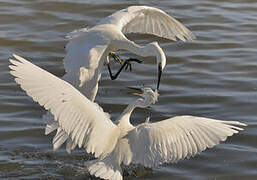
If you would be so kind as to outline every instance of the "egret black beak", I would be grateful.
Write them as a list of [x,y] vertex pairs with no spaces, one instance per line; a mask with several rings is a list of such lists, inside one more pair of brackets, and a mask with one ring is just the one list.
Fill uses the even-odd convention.
[[161,63],[159,63],[158,68],[158,79],[157,86],[157,90],[159,90],[160,80],[161,80],[162,70]]

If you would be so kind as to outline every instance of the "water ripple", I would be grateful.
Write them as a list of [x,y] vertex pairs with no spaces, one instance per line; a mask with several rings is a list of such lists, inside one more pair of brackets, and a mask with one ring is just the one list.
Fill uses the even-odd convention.
[[[186,160],[174,165],[167,164],[146,174],[142,178],[151,179],[204,179],[217,179],[221,180],[234,179],[256,179],[257,125],[256,114],[257,100],[257,63],[256,59],[257,49],[256,19],[257,15],[257,2],[252,0],[238,1],[197,0],[193,2],[184,0],[180,1],[144,1],[129,0],[117,1],[112,0],[102,1],[94,1],[48,0],[44,1],[20,0],[0,0],[0,140],[0,178],[5,179],[71,179],[89,178],[88,174],[80,172],[76,168],[83,168],[83,162],[91,158],[80,149],[70,155],[66,154],[64,148],[55,152],[51,150],[51,136],[44,136],[44,123],[40,120],[45,111],[38,104],[33,102],[17,85],[9,74],[8,65],[8,59],[12,53],[17,53],[29,59],[34,63],[60,77],[64,74],[62,60],[65,54],[64,47],[66,43],[65,35],[75,29],[93,26],[102,18],[118,10],[128,6],[141,4],[158,7],[177,18],[189,27],[197,35],[197,40],[193,42],[172,42],[148,35],[128,35],[128,38],[135,40],[139,45],[154,41],[159,41],[167,56],[167,65],[163,74],[159,102],[150,108],[146,109],[137,109],[132,116],[132,122],[136,124],[144,122],[147,116],[151,116],[151,123],[174,116],[187,114],[227,120],[238,120],[249,124],[243,132],[228,139],[226,143],[204,152],[190,160]],[[156,80],[156,63],[153,57],[146,58],[138,57],[126,51],[119,51],[122,58],[135,57],[144,60],[144,63],[135,67],[133,72],[125,72],[115,81],[111,81],[105,68],[100,82],[98,95],[96,99],[106,112],[111,113],[112,119],[116,119],[129,102],[133,101],[134,97],[128,94],[127,86],[139,86],[146,85],[155,86]],[[119,67],[114,65],[115,70]]]

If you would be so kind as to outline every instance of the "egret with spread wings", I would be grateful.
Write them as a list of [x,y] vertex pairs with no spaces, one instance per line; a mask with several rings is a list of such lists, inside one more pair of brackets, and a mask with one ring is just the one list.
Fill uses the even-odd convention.
[[[9,60],[13,64],[9,66],[11,70],[10,73],[15,77],[15,81],[20,85],[22,89],[38,103],[53,114],[55,120],[66,134],[68,137],[66,148],[69,151],[76,147],[85,148],[86,152],[93,154],[97,159],[88,163],[88,169],[91,175],[105,179],[116,180],[122,180],[122,173],[121,164],[127,165],[132,164],[140,164],[147,167],[152,167],[166,163],[173,163],[185,158],[189,158],[206,149],[214,146],[220,143],[220,141],[225,141],[227,137],[232,135],[243,129],[237,126],[245,126],[245,124],[235,121],[224,121],[207,118],[190,116],[178,116],[154,123],[146,122],[137,126],[133,126],[130,122],[130,116],[133,110],[137,107],[143,108],[155,103],[158,98],[158,93],[153,91],[149,88],[142,89],[144,92],[141,97],[133,102],[123,111],[118,119],[113,123],[108,116],[99,105],[91,101],[70,84],[64,81],[22,58],[16,55],[13,56],[18,60]],[[67,140],[60,136],[54,136],[53,144],[60,146]]]
[[[166,58],[165,54],[157,42],[150,43],[145,46],[141,46],[126,38],[125,34],[130,33],[150,34],[176,41],[177,38],[183,40],[183,41],[196,39],[193,33],[178,21],[163,11],[154,7],[142,6],[132,6],[125,9],[118,11],[111,15],[103,19],[95,26],[89,29],[87,28],[77,30],[69,34],[70,40],[66,47],[67,54],[64,59],[64,67],[66,72],[64,79],[69,82],[81,92],[90,100],[94,101],[98,88],[98,82],[101,76],[103,65],[105,63],[107,64],[112,79],[115,79],[124,66],[119,70],[117,75],[112,75],[110,66],[109,65],[109,54],[110,52],[122,49],[142,57],[152,56],[156,57],[158,74],[157,85],[158,90],[162,72],[166,64]],[[126,64],[131,60],[123,62]]]

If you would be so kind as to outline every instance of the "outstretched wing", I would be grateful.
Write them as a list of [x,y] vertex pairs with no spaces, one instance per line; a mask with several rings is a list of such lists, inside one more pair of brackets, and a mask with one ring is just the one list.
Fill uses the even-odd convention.
[[137,33],[150,34],[169,39],[176,41],[176,37],[183,41],[196,39],[191,31],[178,21],[163,11],[159,9],[151,7],[145,6],[132,6],[125,9],[119,11],[109,16],[98,23],[98,25],[103,24],[113,24],[118,26],[123,33]]
[[93,153],[97,157],[106,155],[114,148],[119,134],[119,130],[105,114],[99,106],[89,100],[84,96],[81,93],[68,83],[51,74],[26,60],[16,55],[12,55],[18,60],[9,60],[13,64],[9,66],[11,70],[10,73],[16,77],[15,80],[27,94],[33,98],[33,100],[37,102],[47,110],[51,112],[61,128],[67,133],[74,143],[80,147],[84,147],[88,153]]
[[142,164],[147,167],[151,167],[167,162],[176,162],[181,159],[188,158],[206,149],[207,147],[210,148],[220,143],[220,141],[225,141],[228,136],[232,136],[234,133],[238,133],[238,131],[243,129],[236,126],[245,126],[245,124],[235,121],[223,121],[206,118],[190,116],[178,116],[166,120],[155,123],[149,123],[142,124],[138,126],[133,130],[128,133],[127,137],[129,146],[131,147],[132,163],[138,164]]

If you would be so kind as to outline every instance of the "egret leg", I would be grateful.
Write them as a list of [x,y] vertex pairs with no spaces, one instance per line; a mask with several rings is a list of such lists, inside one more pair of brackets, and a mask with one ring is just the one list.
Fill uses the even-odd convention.
[[[124,60],[119,57],[115,52],[111,51],[109,53],[109,57],[110,55],[113,59],[121,64],[122,64],[123,61],[124,63]],[[144,61],[133,58],[130,58],[129,57],[130,61],[134,61],[140,63],[142,63]],[[132,69],[131,70],[131,65],[128,61],[127,64],[127,65],[125,69],[130,68],[130,72]]]
[[115,80],[123,69],[125,68],[125,69],[129,68],[131,72],[132,69],[131,64],[132,61],[139,63],[142,63],[142,61],[137,59],[131,58],[130,58],[126,60],[125,59],[122,65],[118,71],[117,71],[115,75],[113,75],[109,64],[107,65],[108,67],[109,73],[112,80]]

